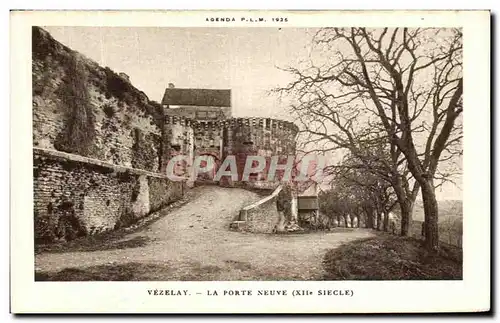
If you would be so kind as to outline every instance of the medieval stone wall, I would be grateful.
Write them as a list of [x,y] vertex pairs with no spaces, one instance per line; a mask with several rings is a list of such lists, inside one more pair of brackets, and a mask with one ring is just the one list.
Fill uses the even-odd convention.
[[185,184],[181,182],[173,182],[159,174],[111,164],[81,156],[46,149],[34,148],[34,207],[35,237],[37,241],[50,242],[60,240],[70,240],[80,236],[93,234],[132,224],[139,219],[182,197]]
[[[144,169],[150,171],[158,171],[161,148],[161,107],[153,105],[144,94],[110,69],[101,67],[89,59],[57,42],[45,30],[34,27],[33,32],[32,76],[33,80],[33,146],[38,147],[59,150],[86,156],[119,165]],[[72,143],[72,137],[82,136],[83,140]],[[78,101],[74,100],[77,95]]]
[[163,143],[165,148],[161,170],[162,174],[166,174],[166,167],[171,159],[179,155],[186,156],[186,160],[176,162],[173,167],[174,174],[178,176],[184,176],[188,175],[188,171],[192,164],[194,157],[194,135],[193,120],[175,116],[165,116],[165,122]]
[[218,120],[231,118],[231,107],[223,107],[201,106],[168,106],[164,111],[166,115],[183,117],[195,120],[213,121]]
[[[150,101],[146,95],[131,84],[129,79],[123,77],[59,43],[41,28],[33,27],[32,48],[34,177],[35,227],[37,241],[69,240],[81,235],[94,234],[129,224],[169,203],[181,198],[186,187],[192,184],[167,180],[165,172],[169,161],[177,155],[187,156],[187,161],[175,163],[176,174],[186,174],[195,157],[201,155],[213,156],[218,166],[229,155],[236,156],[239,180],[241,180],[247,155],[266,156],[266,167],[262,178],[251,177],[251,182],[233,182],[226,177],[219,185],[274,189],[279,183],[279,175],[274,182],[266,182],[271,156],[295,155],[295,139],[298,129],[293,123],[279,120],[259,118],[236,118],[214,121],[201,120],[195,113],[195,119],[166,114],[160,104]],[[273,217],[272,208],[263,207],[261,213],[253,215],[255,219]],[[230,107],[222,110],[225,117],[230,116]],[[213,109],[203,110],[209,120]]]
[[196,121],[194,137],[195,136],[195,156],[206,155],[211,155],[215,157],[220,160],[222,156],[222,148],[224,144],[222,138],[222,131],[223,123],[220,121],[206,122],[208,121],[201,121],[197,122]]
[[269,182],[267,176],[272,156],[280,156],[280,164],[286,163],[286,156],[295,154],[296,143],[295,139],[298,129],[293,123],[274,119],[254,118],[236,118],[224,120],[212,121],[193,120],[175,116],[165,116],[167,136],[165,140],[169,146],[169,153],[164,164],[174,156],[179,155],[184,155],[188,157],[188,163],[176,163],[177,174],[183,173],[194,161],[197,156],[212,156],[215,162],[215,172],[227,156],[235,155],[237,164],[238,180],[242,179],[244,169],[247,156],[262,156],[266,158],[266,166],[260,178],[251,177],[249,182],[233,182],[229,177],[223,177],[219,184],[225,186],[239,186],[266,189],[274,189],[279,183],[282,172],[278,172],[275,181]]
[[257,233],[272,233],[275,227],[279,221],[279,214],[276,208],[275,198],[274,198],[257,207],[247,214],[248,216],[246,222],[246,230],[243,231]]
[[165,121],[161,105],[149,100],[143,92],[133,87],[129,80],[87,58],[56,41],[43,29],[33,26],[32,35],[33,125],[34,167],[34,202],[35,236],[37,241],[53,242],[59,240],[70,240],[83,235],[89,235],[128,225],[169,203],[180,199],[184,192],[185,183],[169,181],[161,172],[170,151],[170,146],[187,140],[187,146],[192,145],[192,131],[183,131]]
[[[271,156],[280,156],[280,164],[286,163],[286,156],[291,155],[295,155],[296,147],[296,143],[295,139],[298,132],[298,127],[290,122],[267,118],[235,118],[224,122],[223,137],[223,156],[234,155],[238,169],[238,179],[241,180],[245,166],[247,156],[263,156],[266,160],[266,165],[260,177],[249,176],[251,181],[239,184],[252,187],[271,188],[276,187],[282,172],[278,172],[274,184],[268,181],[267,177],[271,162]],[[228,183],[230,187],[237,183]]]
[[237,231],[243,231],[257,233],[272,233],[279,222],[280,216],[276,204],[279,194],[282,190],[282,186],[278,186],[271,194],[254,203],[243,208],[236,219],[230,225],[230,229]]

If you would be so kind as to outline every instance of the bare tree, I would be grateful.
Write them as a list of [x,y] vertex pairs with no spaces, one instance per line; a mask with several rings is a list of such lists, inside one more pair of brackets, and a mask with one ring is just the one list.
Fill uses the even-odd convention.
[[389,214],[397,204],[398,200],[394,190],[390,181],[374,172],[370,165],[360,164],[359,159],[351,154],[348,154],[340,166],[335,167],[337,171],[334,180],[344,182],[344,186],[349,187],[351,192],[356,192],[353,194],[362,204],[358,206],[361,210],[363,205],[372,207],[367,211],[370,215],[374,213],[376,220],[376,229],[381,230],[388,231],[389,227]]
[[353,166],[357,166],[350,155],[344,159],[343,163],[335,168],[336,170],[332,175],[334,176],[331,182],[331,188],[320,195],[320,202],[322,214],[335,219],[339,222],[344,222],[346,227],[350,223],[351,227],[355,227],[355,222],[359,227],[364,216],[365,227],[374,229],[389,231],[389,212],[393,209],[397,202],[394,191],[388,182],[364,170]]
[[[436,182],[450,179],[450,171],[446,166],[458,155],[462,154],[461,142],[462,136],[462,35],[459,29],[419,29],[397,28],[393,29],[339,28],[327,28],[319,30],[313,41],[320,54],[311,56],[311,61],[302,66],[286,68],[294,77],[294,81],[277,91],[282,94],[292,94],[296,100],[291,109],[303,124],[306,141],[320,151],[348,150],[362,161],[367,159],[364,149],[376,142],[386,142],[390,157],[387,164],[393,182],[402,181],[393,185],[399,199],[406,199],[406,203],[399,203],[404,215],[404,208],[410,209],[420,187],[424,204],[426,247],[430,250],[438,249],[438,207],[435,192]],[[412,177],[413,187],[408,188],[409,178],[404,178],[405,173]]]

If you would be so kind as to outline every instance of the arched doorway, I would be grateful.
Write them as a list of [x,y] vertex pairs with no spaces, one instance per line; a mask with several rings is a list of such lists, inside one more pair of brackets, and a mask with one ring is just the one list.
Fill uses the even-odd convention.
[[209,168],[209,171],[198,173],[196,180],[199,184],[217,184],[215,181],[215,176],[218,170],[220,165],[220,161],[217,156],[209,153],[206,153],[198,155],[204,158],[200,162],[200,168]]

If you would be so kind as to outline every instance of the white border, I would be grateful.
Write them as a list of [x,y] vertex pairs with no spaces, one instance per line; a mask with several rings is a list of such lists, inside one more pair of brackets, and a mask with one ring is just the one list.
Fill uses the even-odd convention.
[[[297,312],[321,313],[372,312],[428,312],[484,310],[489,308],[490,233],[489,146],[489,130],[490,118],[489,13],[477,11],[463,12],[358,12],[285,12],[280,15],[289,17],[290,27],[349,26],[459,26],[464,27],[464,103],[467,107],[464,113],[465,140],[464,145],[464,281],[412,282],[408,281],[386,282],[137,282],[46,283],[33,281],[33,256],[31,126],[31,25],[132,26],[195,26],[206,25],[203,18],[207,13],[131,12],[32,12],[14,13],[11,17],[11,195],[11,235],[12,311],[18,313],[48,312],[179,313],[212,312],[228,313]],[[297,298],[265,298],[211,297],[193,296],[188,300],[181,297],[149,297],[146,290],[151,288],[188,289],[201,292],[208,288],[222,289],[226,288],[311,289],[352,289],[356,295],[351,298],[331,298],[319,297]],[[237,12],[229,14],[236,16],[276,16],[275,12]],[[223,23],[209,23],[214,27],[247,26],[239,21],[233,24]],[[259,24],[260,27],[277,25]],[[213,11],[208,16],[218,16]]]

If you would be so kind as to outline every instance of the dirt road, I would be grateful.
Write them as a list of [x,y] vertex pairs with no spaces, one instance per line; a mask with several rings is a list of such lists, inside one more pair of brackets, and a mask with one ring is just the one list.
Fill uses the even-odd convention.
[[327,249],[334,248],[345,242],[372,236],[371,232],[362,229],[340,232],[280,235],[243,233],[228,231],[229,223],[242,207],[259,199],[258,194],[241,189],[206,186],[195,188],[196,192],[193,200],[137,233],[128,234],[122,242],[141,240],[148,242],[138,247],[84,252],[44,253],[36,255],[35,265],[37,272],[52,272],[73,268],[99,274],[103,271],[124,271],[128,273],[123,279],[140,280],[310,280],[319,279],[323,276],[322,259]]

